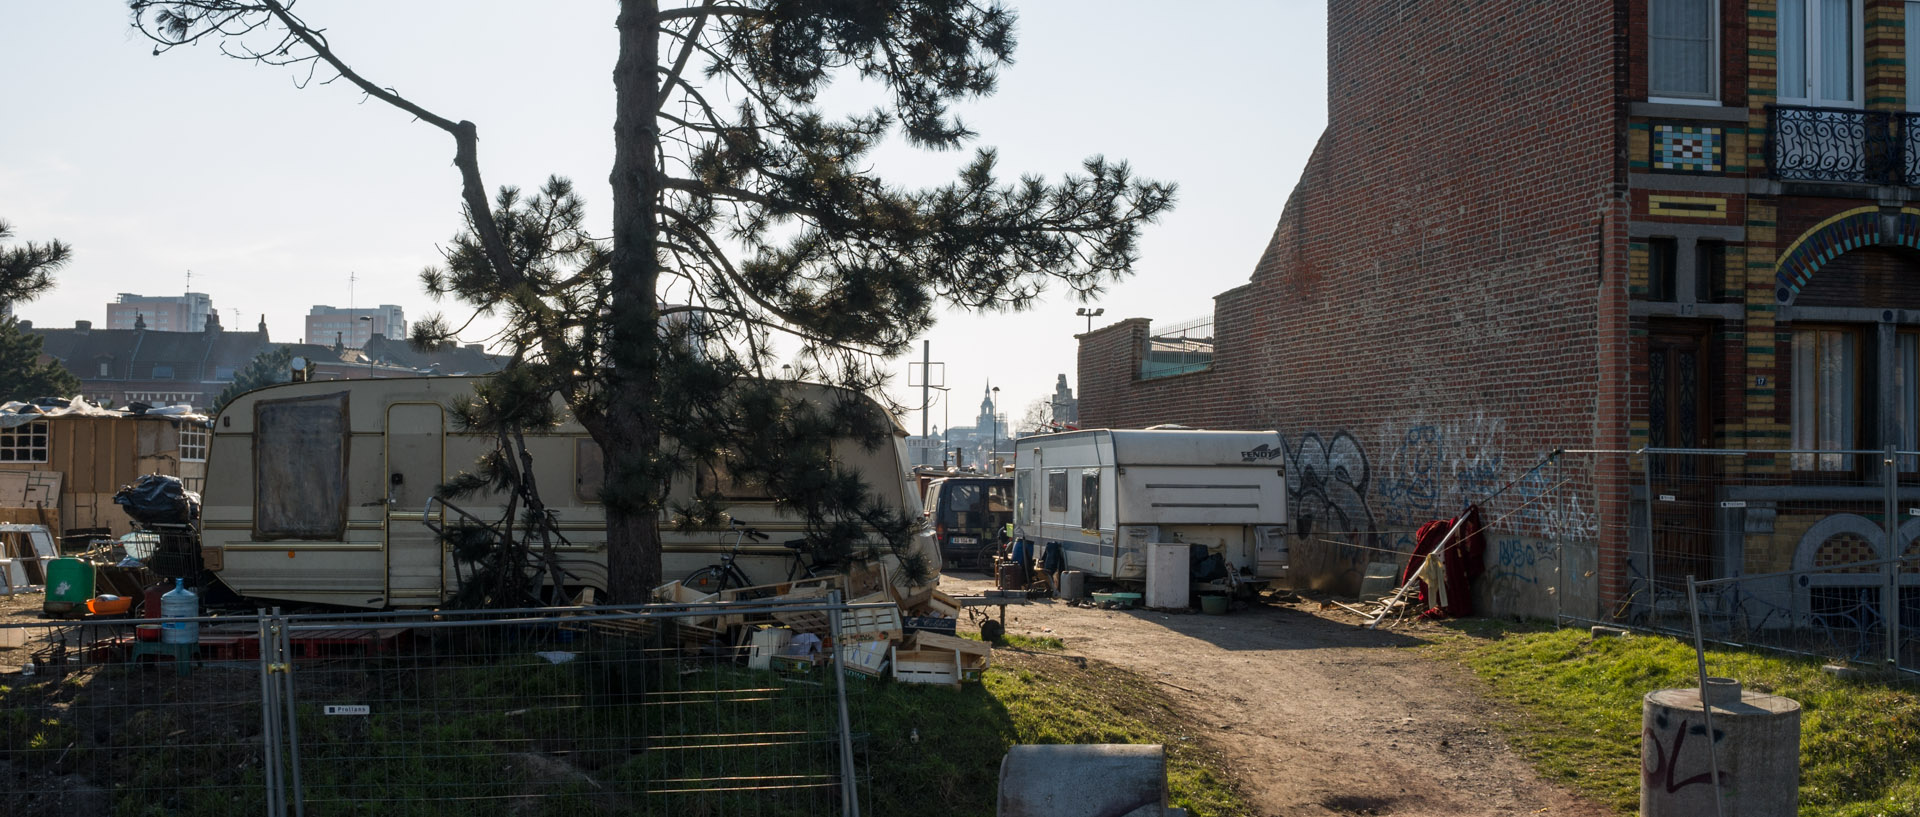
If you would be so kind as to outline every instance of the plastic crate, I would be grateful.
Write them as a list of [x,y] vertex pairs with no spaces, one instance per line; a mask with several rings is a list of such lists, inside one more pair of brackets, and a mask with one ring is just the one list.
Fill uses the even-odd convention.
[[929,632],[951,636],[956,636],[958,620],[954,618],[945,618],[934,616],[906,617],[902,622],[903,630],[908,633],[919,632]]

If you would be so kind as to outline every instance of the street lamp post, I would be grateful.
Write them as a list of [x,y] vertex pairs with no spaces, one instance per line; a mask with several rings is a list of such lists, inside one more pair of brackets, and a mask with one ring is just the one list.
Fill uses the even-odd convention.
[[1087,332],[1091,333],[1091,323],[1094,318],[1104,314],[1104,308],[1095,308],[1091,309],[1083,307],[1076,310],[1076,315],[1086,317],[1087,321]]
[[999,387],[991,387],[992,397],[990,411],[992,423],[992,440],[991,447],[988,453],[987,462],[989,466],[988,473],[993,475],[997,469],[997,443],[998,431],[997,408],[997,398]]

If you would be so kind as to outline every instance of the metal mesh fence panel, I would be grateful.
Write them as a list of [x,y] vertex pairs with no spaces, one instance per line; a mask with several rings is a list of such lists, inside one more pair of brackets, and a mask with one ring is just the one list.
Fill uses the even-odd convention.
[[251,618],[200,619],[200,646],[184,650],[141,638],[138,620],[117,620],[62,623],[0,624],[0,812],[9,815],[261,815],[268,806],[258,619]]
[[[747,607],[665,611],[640,609],[387,619],[287,618],[283,637],[299,800],[306,815],[488,815],[672,814],[787,815],[846,813],[840,680],[834,666],[755,660],[750,646],[715,641],[717,616],[761,616]],[[783,615],[826,615],[845,608],[784,606]]]
[[[1574,591],[1562,598],[1561,620],[1607,622],[1677,634],[1692,633],[1687,578],[1695,579],[1702,636],[1707,640],[1856,662],[1891,663],[1908,670],[1920,662],[1920,453],[1896,451],[1754,451],[1649,449],[1633,452],[1587,452],[1562,462],[1594,473],[1596,515],[1591,538],[1568,541],[1566,559],[1592,565],[1597,602],[1590,613]],[[1577,579],[1584,570],[1564,571],[1564,579]]]

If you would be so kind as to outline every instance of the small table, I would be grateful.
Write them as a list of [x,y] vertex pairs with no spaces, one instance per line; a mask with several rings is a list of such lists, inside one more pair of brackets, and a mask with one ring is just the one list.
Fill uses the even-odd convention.
[[193,660],[197,647],[197,643],[173,643],[150,641],[135,641],[130,660],[137,664],[141,655],[162,656],[169,656],[173,658],[176,666],[176,676],[187,676],[191,671]]
[[980,596],[964,596],[952,597],[964,608],[995,606],[999,607],[999,621],[1004,629],[1006,610],[1007,605],[1025,605],[1031,603],[1026,590],[1014,591],[991,590]]

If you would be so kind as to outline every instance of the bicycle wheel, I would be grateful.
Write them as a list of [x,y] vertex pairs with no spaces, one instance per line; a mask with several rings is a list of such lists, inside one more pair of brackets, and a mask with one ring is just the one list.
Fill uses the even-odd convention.
[[690,574],[682,580],[681,584],[698,592],[706,594],[714,594],[720,592],[726,585],[726,574],[717,566],[710,566]]

